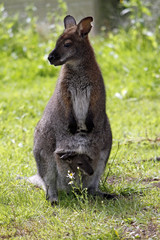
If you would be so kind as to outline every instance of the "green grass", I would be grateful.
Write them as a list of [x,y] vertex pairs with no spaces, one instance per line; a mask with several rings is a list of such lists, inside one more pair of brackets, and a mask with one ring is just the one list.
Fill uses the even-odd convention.
[[[113,135],[113,146],[109,162],[100,184],[101,190],[118,194],[117,200],[94,199],[90,197],[82,201],[81,196],[75,198],[73,194],[67,195],[62,191],[59,195],[60,200],[58,205],[52,208],[45,198],[45,193],[40,189],[34,187],[23,180],[18,180],[17,176],[30,176],[36,173],[36,165],[32,153],[34,129],[54,89],[60,68],[51,67],[43,56],[50,52],[54,46],[55,40],[47,42],[40,38],[39,34],[29,28],[26,32],[21,28],[15,31],[13,38],[3,33],[0,43],[1,47],[0,84],[0,213],[0,239],[112,239],[160,239],[160,162],[158,158],[160,154],[160,67],[159,48],[153,46],[152,42],[145,38],[137,39],[132,32],[126,33],[122,31],[114,36],[92,38],[92,43],[104,77],[107,95],[107,112],[110,119]],[[3,28],[7,27],[8,22]]]

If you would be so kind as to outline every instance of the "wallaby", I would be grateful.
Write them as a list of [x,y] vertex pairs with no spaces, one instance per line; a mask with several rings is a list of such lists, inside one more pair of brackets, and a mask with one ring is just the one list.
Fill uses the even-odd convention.
[[63,189],[68,192],[70,189],[66,177],[68,170],[75,170],[78,166],[82,171],[82,175],[83,187],[87,188],[89,193],[94,195],[97,194],[103,195],[98,189],[99,180],[105,168],[111,150],[112,142],[112,137],[111,130],[108,118],[105,112],[105,104],[106,100],[104,82],[93,51],[88,38],[88,34],[92,28],[91,23],[93,20],[92,16],[82,19],[77,25],[75,19],[69,15],[64,18],[64,23],[65,29],[62,35],[58,39],[54,50],[49,55],[48,60],[53,65],[63,65],[61,69],[55,90],[45,109],[42,117],[35,130],[34,143],[34,154],[37,165],[38,174],[30,178],[30,181],[34,183],[35,179],[38,177],[43,184],[46,191],[47,198],[52,204],[58,202],[58,190]]

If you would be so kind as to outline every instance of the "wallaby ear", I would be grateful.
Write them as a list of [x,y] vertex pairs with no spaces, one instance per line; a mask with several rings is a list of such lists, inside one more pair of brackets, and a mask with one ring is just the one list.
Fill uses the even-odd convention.
[[64,19],[64,25],[65,29],[67,29],[71,27],[76,25],[76,21],[75,21],[74,17],[73,17],[69,15],[67,15]]
[[91,17],[87,17],[83,19],[79,22],[79,23],[77,27],[78,32],[80,36],[84,37],[87,36],[90,31],[92,27],[91,23],[93,20],[93,18]]

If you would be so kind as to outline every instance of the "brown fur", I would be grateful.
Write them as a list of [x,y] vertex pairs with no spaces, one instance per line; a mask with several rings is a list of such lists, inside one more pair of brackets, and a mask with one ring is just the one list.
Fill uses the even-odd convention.
[[[82,166],[83,186],[87,188],[90,193],[94,194],[99,193],[98,188],[100,177],[104,170],[110,153],[112,142],[112,136],[109,121],[105,111],[105,88],[101,72],[95,58],[94,52],[91,46],[88,38],[88,34],[91,29],[92,16],[83,19],[76,25],[75,19],[68,15],[64,20],[65,29],[64,32],[57,41],[55,49],[50,53],[48,58],[51,64],[56,65],[63,65],[61,69],[59,77],[54,93],[45,109],[42,117],[35,130],[34,147],[34,154],[37,164],[38,172],[37,176],[41,178],[45,185],[47,197],[52,203],[58,201],[58,189],[62,189],[69,191],[70,187],[66,178],[67,172],[74,166],[75,173],[79,163]],[[58,149],[61,149],[65,156],[69,158],[61,160],[57,154]],[[74,152],[74,156],[70,159],[68,152]]]

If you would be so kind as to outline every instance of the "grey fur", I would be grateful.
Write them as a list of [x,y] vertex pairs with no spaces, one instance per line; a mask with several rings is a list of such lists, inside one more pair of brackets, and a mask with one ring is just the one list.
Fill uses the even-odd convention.
[[[43,187],[46,191],[47,199],[52,203],[58,202],[58,190],[62,189],[68,192],[72,189],[68,182],[67,175],[68,171],[72,171],[72,165],[74,165],[75,177],[78,182],[76,168],[80,163],[82,172],[83,187],[87,188],[89,193],[94,194],[99,193],[98,186],[101,175],[104,171],[110,152],[112,144],[112,136],[109,121],[105,111],[105,90],[102,76],[95,59],[93,51],[89,43],[87,33],[90,31],[92,18],[90,17],[81,20],[79,24],[66,29],[63,34],[58,40],[56,44],[56,48],[50,53],[49,58],[50,64],[59,65],[64,64],[61,69],[59,78],[54,92],[45,109],[42,117],[35,129],[34,142],[34,156],[37,164],[38,174],[28,179],[34,184],[37,180]],[[64,48],[65,44],[65,39],[71,39],[72,43],[71,47]],[[79,35],[79,28],[81,31],[81,35]],[[83,32],[83,26],[85,31]]]

